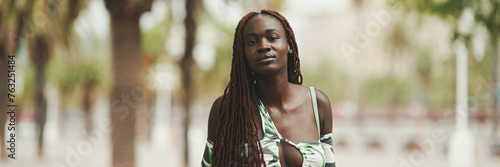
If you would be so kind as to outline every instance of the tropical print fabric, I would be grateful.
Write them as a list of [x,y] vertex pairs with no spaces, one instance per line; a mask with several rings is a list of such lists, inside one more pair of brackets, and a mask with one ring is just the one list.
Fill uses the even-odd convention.
[[[319,140],[315,140],[296,144],[289,140],[282,137],[275,126],[270,116],[261,101],[254,94],[255,100],[259,110],[264,134],[264,138],[260,141],[262,146],[265,162],[267,167],[280,167],[281,165],[279,159],[279,142],[284,141],[297,148],[301,152],[303,160],[302,167],[335,167],[335,158],[332,144],[333,134],[331,133],[319,136]],[[201,166],[204,167],[211,167],[211,158],[213,146],[213,142],[207,139],[207,142]],[[319,120],[317,114],[316,98],[314,88],[310,87],[316,121],[319,129]]]

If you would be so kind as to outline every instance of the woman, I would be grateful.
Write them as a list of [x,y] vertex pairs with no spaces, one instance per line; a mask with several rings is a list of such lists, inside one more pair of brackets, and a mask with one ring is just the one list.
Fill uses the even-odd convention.
[[328,97],[319,90],[303,86],[297,46],[293,32],[287,20],[280,14],[271,10],[263,10],[259,13],[253,12],[249,13],[240,20],[236,29],[233,46],[233,55],[230,80],[222,96],[215,100],[209,114],[207,144],[201,166],[284,166],[288,167],[303,166],[335,166],[332,144],[332,118],[331,107]]

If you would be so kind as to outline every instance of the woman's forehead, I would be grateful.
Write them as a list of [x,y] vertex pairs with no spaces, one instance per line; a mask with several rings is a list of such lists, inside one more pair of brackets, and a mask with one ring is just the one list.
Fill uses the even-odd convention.
[[243,35],[245,36],[251,33],[264,33],[269,30],[273,30],[272,29],[276,30],[280,33],[285,33],[284,28],[282,24],[278,19],[273,16],[266,14],[260,14],[249,19],[246,23],[243,30]]

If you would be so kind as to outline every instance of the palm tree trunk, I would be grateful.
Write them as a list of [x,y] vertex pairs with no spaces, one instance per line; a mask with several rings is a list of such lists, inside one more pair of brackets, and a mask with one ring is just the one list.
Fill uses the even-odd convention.
[[157,96],[155,91],[151,91],[151,93],[148,99],[147,110],[144,112],[147,112],[146,117],[147,120],[146,139],[148,142],[152,142],[151,141],[152,130],[154,117],[156,117],[154,110],[152,110],[156,104],[156,98]]
[[[139,24],[139,15],[130,16],[114,15],[111,13],[112,50],[112,59],[114,80],[111,97],[111,116],[112,126],[113,126],[111,135],[112,141],[112,167],[135,167],[135,144],[136,106],[130,106],[121,101],[123,99],[123,95],[130,96],[135,87],[140,86],[139,70],[140,65],[141,44]],[[115,102],[120,102],[117,104],[112,104]]]
[[45,71],[49,58],[50,53],[49,49],[49,42],[47,36],[42,34],[34,36],[34,41],[30,42],[31,46],[30,47],[30,56],[35,66],[36,71],[35,80],[36,85],[35,88],[35,119],[38,126],[38,154],[39,158],[43,158],[43,144],[44,128],[46,120],[46,114],[47,102],[44,93],[45,84],[46,80],[45,75]]
[[[111,26],[112,60],[112,71],[114,79],[112,84],[111,103],[111,110],[110,114],[112,127],[111,131],[112,155],[112,167],[135,167],[135,137],[136,113],[138,100],[134,98],[134,91],[142,86],[140,80],[141,52],[141,33],[139,25],[139,18],[142,13],[151,9],[152,0],[134,1],[110,0],[105,0],[105,4],[110,14]],[[128,96],[129,99],[125,100]]]
[[192,91],[191,87],[193,66],[194,64],[193,53],[193,49],[195,44],[196,30],[196,7],[195,0],[187,0],[185,8],[186,10],[186,17],[184,21],[185,30],[186,36],[185,52],[183,57],[181,61],[182,79],[182,84],[184,91],[184,100],[183,102],[185,114],[184,113],[183,123],[184,149],[184,166],[188,167],[189,165],[188,131],[190,123],[190,106],[192,99]]
[[91,101],[93,100],[92,96],[93,92],[92,91],[92,87],[91,83],[85,83],[85,88],[83,100],[83,104],[82,102],[84,113],[85,113],[84,118],[85,116],[85,127],[87,136],[90,136],[90,134],[92,127],[92,120],[91,116],[92,110],[91,111],[92,106],[92,102]]

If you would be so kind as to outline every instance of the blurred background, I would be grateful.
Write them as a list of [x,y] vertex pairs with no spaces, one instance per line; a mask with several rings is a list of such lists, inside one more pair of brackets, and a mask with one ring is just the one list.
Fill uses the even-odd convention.
[[[10,115],[0,114],[0,166],[31,167],[60,167],[93,166],[100,167],[199,166],[205,145],[208,115],[212,102],[221,95],[229,79],[230,66],[234,31],[239,20],[244,14],[266,8],[277,10],[289,20],[297,39],[305,85],[319,88],[330,97],[334,119],[333,132],[337,166],[393,166],[404,167],[425,166],[432,167],[457,166],[498,167],[500,163],[500,138],[498,132],[498,44],[500,25],[500,0],[382,0],[378,1],[358,0],[259,0],[253,1],[229,0],[1,0],[0,5],[0,63],[7,64],[9,54],[15,54],[16,84],[16,159],[10,159],[5,145],[10,133],[7,129]],[[0,108],[2,112],[7,111],[7,82],[1,82]],[[3,70],[0,76],[8,75]]]

